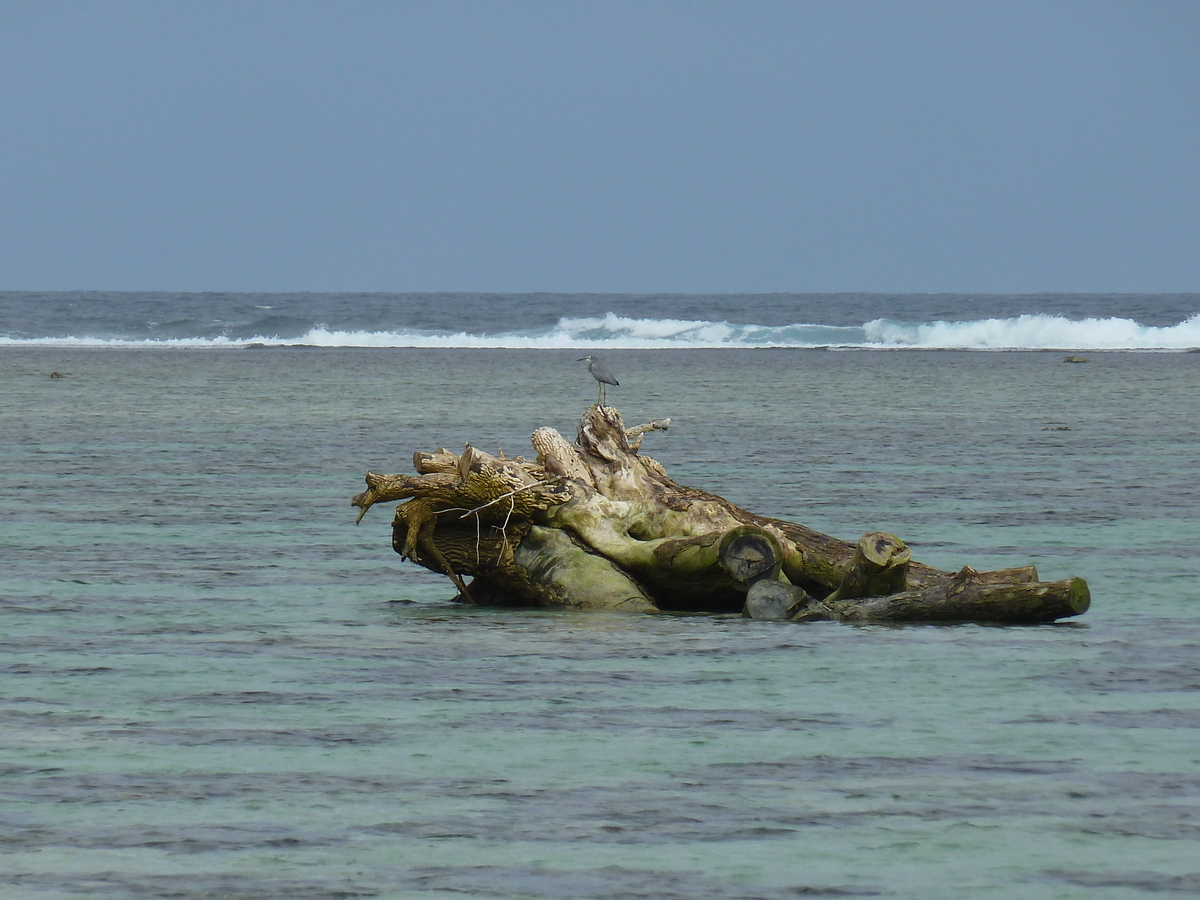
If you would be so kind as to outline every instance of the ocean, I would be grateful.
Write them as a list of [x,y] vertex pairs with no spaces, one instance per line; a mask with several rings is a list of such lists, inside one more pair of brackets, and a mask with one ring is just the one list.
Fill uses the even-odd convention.
[[[1126,898],[1200,895],[1200,403],[1200,295],[918,295],[194,294],[5,292],[0,303],[0,894],[8,898],[647,898]],[[898,533],[921,561],[949,569],[1037,565],[1042,579],[1087,578],[1093,606],[1082,618],[1037,627],[793,624],[704,615],[634,615],[459,607],[448,579],[401,561],[390,547],[391,505],[372,509],[358,526],[350,502],[367,470],[409,472],[413,451],[464,445],[531,456],[530,432],[547,424],[569,436],[597,390],[579,356],[600,352],[622,383],[607,394],[629,424],[671,416],[672,426],[643,444],[677,481],[850,540],[875,529]]]

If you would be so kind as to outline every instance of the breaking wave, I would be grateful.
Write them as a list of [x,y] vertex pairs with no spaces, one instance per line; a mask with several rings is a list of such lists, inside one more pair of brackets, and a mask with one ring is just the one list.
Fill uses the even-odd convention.
[[857,326],[836,326],[805,323],[777,326],[663,318],[632,318],[609,313],[601,317],[562,318],[552,327],[491,334],[407,329],[370,331],[336,329],[319,323],[298,336],[232,335],[163,338],[74,336],[18,338],[0,336],[0,346],[203,348],[236,348],[264,346],[544,349],[587,349],[788,348],[1021,350],[1187,350],[1200,348],[1200,312],[1173,326],[1146,326],[1127,318],[1070,318],[1040,314],[966,321],[905,322],[879,318]]

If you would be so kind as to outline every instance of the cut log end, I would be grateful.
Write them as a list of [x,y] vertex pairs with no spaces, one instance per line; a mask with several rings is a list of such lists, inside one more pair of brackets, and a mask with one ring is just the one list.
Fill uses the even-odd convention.
[[721,542],[719,557],[722,568],[737,582],[747,584],[769,573],[777,572],[782,563],[783,555],[782,549],[777,539],[763,528],[748,525],[735,528],[726,533]]
[[1072,615],[1080,615],[1086,612],[1090,607],[1091,599],[1090,590],[1085,580],[1079,577],[1071,578],[1067,600],[1067,604],[1072,611]]
[[861,538],[858,546],[865,560],[880,569],[902,565],[910,561],[911,554],[906,544],[894,535],[883,532],[869,532]]
[[762,578],[752,584],[747,592],[743,616],[754,619],[782,621],[791,618],[809,599],[806,592],[801,588],[768,578]]

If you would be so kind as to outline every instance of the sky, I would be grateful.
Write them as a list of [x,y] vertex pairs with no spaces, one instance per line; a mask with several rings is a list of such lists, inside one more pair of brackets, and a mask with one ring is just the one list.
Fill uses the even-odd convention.
[[522,2],[301,2],[0,1],[0,290],[663,292],[1187,292],[1200,290],[1200,3],[1151,0],[784,2]]

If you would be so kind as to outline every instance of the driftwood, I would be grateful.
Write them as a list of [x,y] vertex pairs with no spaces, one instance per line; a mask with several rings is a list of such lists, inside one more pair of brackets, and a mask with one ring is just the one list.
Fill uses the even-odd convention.
[[645,434],[669,428],[669,418],[626,429],[616,408],[595,404],[582,415],[573,444],[551,428],[540,428],[531,436],[537,459],[495,457],[468,445],[461,455],[443,449],[414,455],[415,476],[366,473],[367,489],[352,499],[361,517],[376,503],[400,500],[393,523],[393,548],[405,558],[449,577],[466,603],[637,611],[740,612],[753,618],[861,622],[888,621],[1047,622],[1084,613],[1091,600],[1082,578],[1040,583],[1033,566],[982,573],[968,567],[954,574],[912,560],[908,546],[894,535],[870,531],[853,544],[797,524],[755,515],[714,494],[676,484],[657,461],[639,452]]

